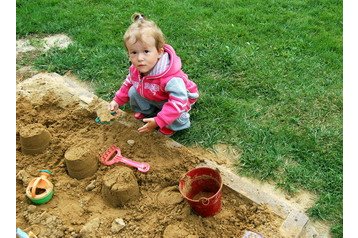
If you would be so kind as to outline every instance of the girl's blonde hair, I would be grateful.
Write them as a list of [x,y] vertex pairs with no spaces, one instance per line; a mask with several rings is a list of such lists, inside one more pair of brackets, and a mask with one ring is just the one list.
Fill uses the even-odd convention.
[[142,36],[145,34],[148,36],[152,36],[155,40],[155,44],[157,49],[158,50],[164,47],[165,42],[165,38],[164,35],[159,27],[152,21],[147,19],[143,14],[139,13],[134,13],[131,18],[132,18],[132,23],[128,28],[123,37],[124,43],[126,48],[127,48],[126,44],[131,38],[135,39],[134,43],[140,41],[138,42],[143,42]]

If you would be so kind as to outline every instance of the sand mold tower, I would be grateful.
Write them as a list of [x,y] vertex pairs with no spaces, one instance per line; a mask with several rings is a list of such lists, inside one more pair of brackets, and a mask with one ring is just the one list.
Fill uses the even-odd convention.
[[65,156],[65,162],[69,176],[77,179],[81,179],[92,176],[97,172],[98,166],[98,156],[95,151],[91,150],[91,143],[81,143],[83,144],[78,144],[71,147],[66,151]]
[[25,126],[21,128],[20,133],[20,137],[21,149],[22,153],[27,154],[32,154],[30,155],[38,154],[42,153],[48,146],[50,142],[51,138],[51,134],[48,131],[45,126],[39,123],[33,123],[35,124],[30,124]]
[[133,171],[129,168],[124,166],[116,166],[105,174],[103,178],[102,195],[103,199],[107,202],[114,207],[122,206],[126,203],[139,197],[140,193],[139,192],[139,188],[138,183]]

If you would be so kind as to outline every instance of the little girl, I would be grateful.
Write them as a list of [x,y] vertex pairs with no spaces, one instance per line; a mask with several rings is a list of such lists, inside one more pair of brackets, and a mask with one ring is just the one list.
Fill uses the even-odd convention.
[[189,111],[199,96],[197,85],[189,79],[187,75],[181,70],[181,60],[170,45],[165,44],[164,35],[157,25],[152,21],[148,20],[141,14],[135,13],[132,17],[133,22],[129,27],[123,37],[125,46],[132,64],[129,69],[129,73],[122,85],[109,105],[109,110],[114,111],[125,104],[129,101],[131,108],[134,112],[134,117],[138,119],[142,119],[146,124],[138,129],[139,132],[150,132],[159,127],[159,130],[162,134],[170,136],[176,131],[182,130],[190,127]]

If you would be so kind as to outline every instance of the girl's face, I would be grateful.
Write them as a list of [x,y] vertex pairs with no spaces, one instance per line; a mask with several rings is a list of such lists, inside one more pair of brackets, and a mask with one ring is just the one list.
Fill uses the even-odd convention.
[[155,45],[155,39],[151,36],[144,36],[142,37],[142,41],[135,42],[135,39],[131,38],[126,43],[130,61],[136,67],[140,73],[144,75],[148,75],[149,73],[154,67],[164,52],[164,48],[158,50]]

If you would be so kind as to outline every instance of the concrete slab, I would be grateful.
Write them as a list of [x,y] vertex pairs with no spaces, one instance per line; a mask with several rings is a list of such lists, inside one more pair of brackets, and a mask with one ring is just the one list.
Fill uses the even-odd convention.
[[301,234],[303,229],[307,223],[309,219],[307,215],[304,214],[304,213],[297,210],[292,210],[288,215],[281,226],[280,229],[281,234],[285,234],[285,236],[292,238],[297,238],[301,237]]

